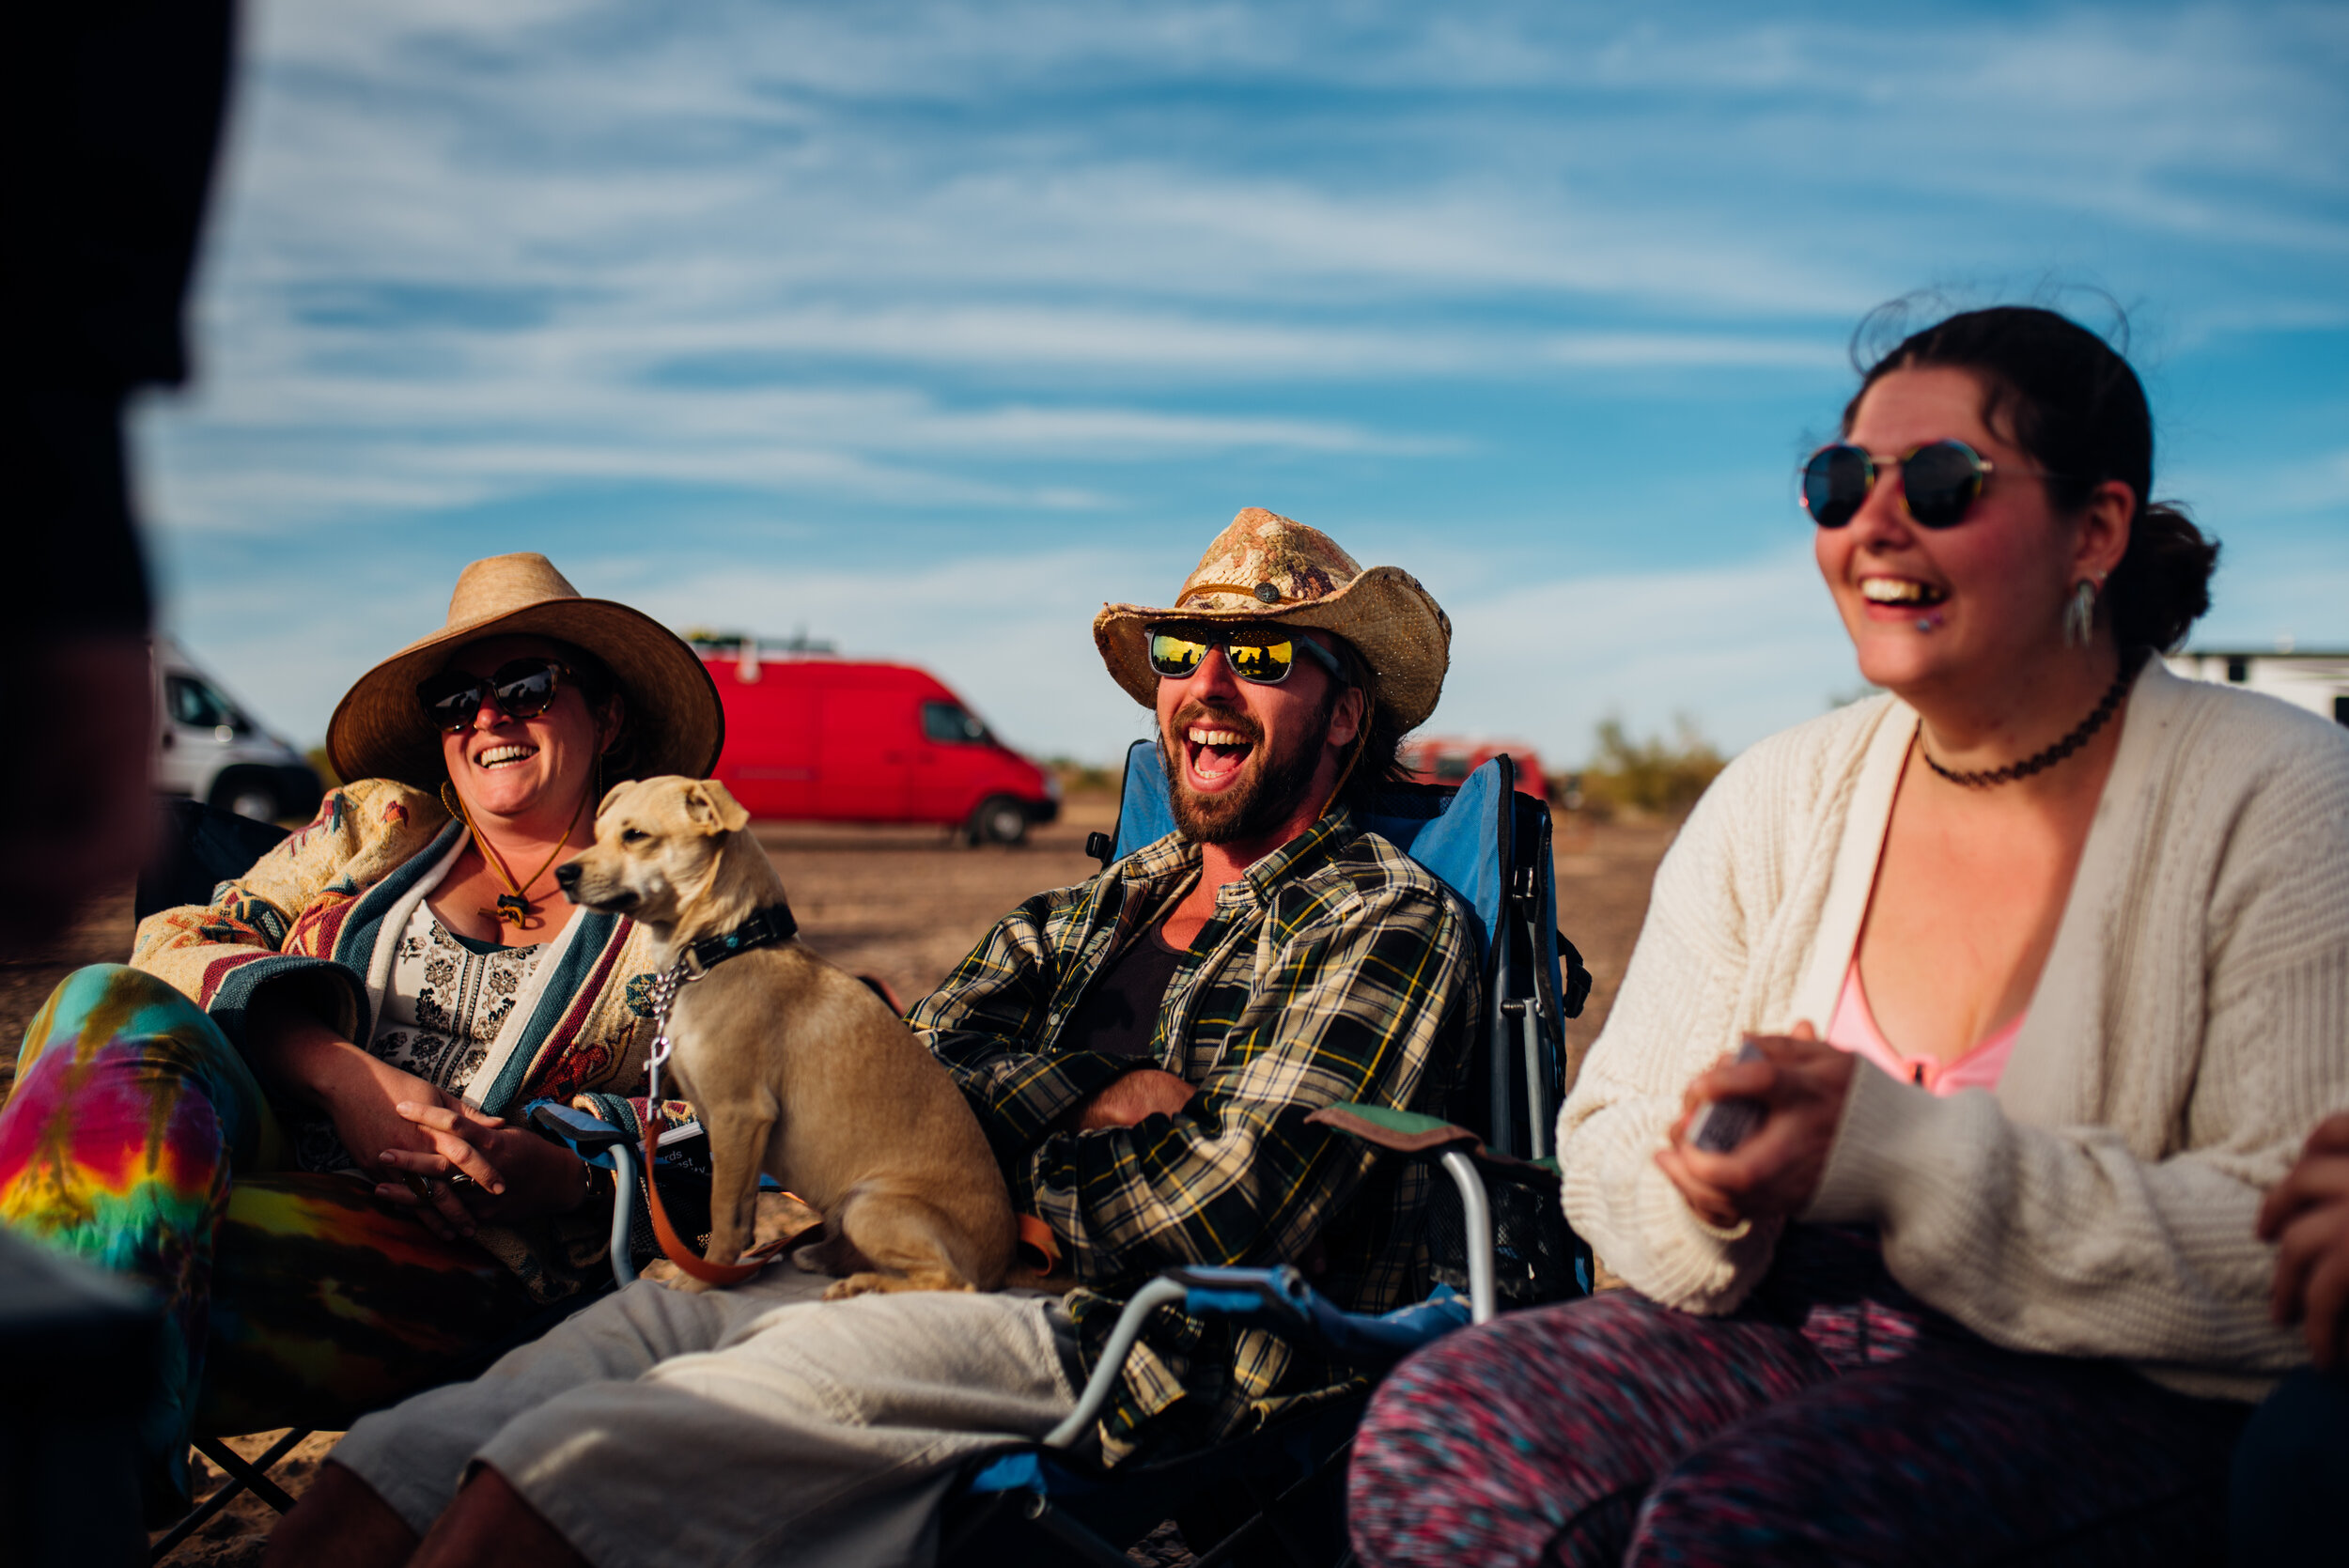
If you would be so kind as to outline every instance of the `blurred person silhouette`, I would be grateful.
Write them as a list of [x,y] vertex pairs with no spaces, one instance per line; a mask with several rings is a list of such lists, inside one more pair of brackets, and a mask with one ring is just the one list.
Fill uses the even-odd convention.
[[1704,795],[1664,861],[1619,1000],[1560,1117],[1566,1215],[1630,1289],[1510,1315],[1423,1350],[1382,1385],[1357,1442],[1350,1480],[1353,1538],[1365,1563],[2206,1562],[2223,1554],[2229,1452],[2252,1405],[2306,1351],[2269,1313],[2273,1261],[2253,1219],[2310,1124],[2349,1094],[2349,732],[2268,697],[2171,676],[2158,659],[2205,609],[2217,550],[2176,507],[2151,503],[2153,425],[2138,377],[2104,340],[2052,311],[2008,307],[1958,315],[1910,336],[1875,363],[1804,479],[1817,563],[1868,680],[1888,690],[1750,748]]
[[92,0],[86,4],[32,7],[11,25],[1,146],[0,274],[8,342],[0,389],[0,463],[11,482],[11,612],[0,620],[0,686],[11,698],[13,727],[8,768],[0,771],[0,942],[11,948],[66,927],[87,900],[124,888],[142,862],[150,830],[149,768],[155,732],[148,634],[151,608],[124,451],[124,405],[138,387],[180,385],[189,372],[181,316],[225,109],[235,13],[227,0]]
[[[9,754],[0,775],[0,958],[69,930],[90,900],[127,889],[148,848],[154,725],[148,598],[123,447],[124,403],[141,386],[179,384],[188,373],[180,314],[201,226],[227,91],[235,8],[227,0],[92,0],[12,13],[0,70],[0,464],[11,489],[6,535],[13,600],[0,622],[0,691],[10,706]],[[150,1387],[143,1347],[154,1339],[162,1312],[143,1293],[112,1290],[67,1259],[36,1255],[8,1236],[0,1250],[0,1350],[11,1370],[0,1401],[0,1509],[8,1518],[9,1560],[38,1565],[144,1561],[132,1462],[135,1416]]]
[[2349,1552],[2349,1521],[2341,1512],[2349,1496],[2349,1112],[2340,1112],[2318,1124],[2287,1178],[2269,1192],[2258,1217],[2258,1234],[2279,1246],[2271,1308],[2278,1322],[2301,1324],[2312,1365],[2294,1371],[2254,1413],[2235,1451],[2230,1504],[2232,1561],[2239,1568],[2326,1560]]

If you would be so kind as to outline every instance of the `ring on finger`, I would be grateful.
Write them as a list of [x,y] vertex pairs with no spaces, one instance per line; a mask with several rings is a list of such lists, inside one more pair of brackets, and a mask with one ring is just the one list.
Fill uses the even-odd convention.
[[443,1178],[448,1188],[453,1191],[471,1191],[479,1189],[479,1184],[468,1174],[461,1171],[452,1171]]

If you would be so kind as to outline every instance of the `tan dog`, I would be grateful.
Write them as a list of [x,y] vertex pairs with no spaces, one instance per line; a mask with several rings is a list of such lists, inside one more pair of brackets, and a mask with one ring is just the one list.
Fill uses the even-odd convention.
[[[1015,1233],[1006,1187],[974,1116],[946,1072],[870,987],[792,939],[731,955],[680,988],[671,1022],[672,1069],[710,1135],[714,1170],[708,1261],[732,1264],[750,1242],[758,1174],[763,1169],[825,1216],[822,1237],[792,1253],[801,1268],[847,1276],[825,1292],[830,1298],[873,1291],[996,1289],[1010,1265]],[[782,882],[740,807],[721,784],[667,776],[615,786],[599,804],[594,846],[559,869],[558,880],[575,903],[634,917],[661,941],[664,967],[692,942],[729,933],[760,909],[784,903]]]

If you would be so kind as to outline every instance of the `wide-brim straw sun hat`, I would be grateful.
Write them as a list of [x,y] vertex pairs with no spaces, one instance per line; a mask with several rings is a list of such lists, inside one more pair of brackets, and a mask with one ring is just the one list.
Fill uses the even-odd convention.
[[1406,732],[1423,722],[1437,706],[1448,665],[1452,623],[1433,597],[1412,575],[1390,565],[1363,568],[1325,533],[1268,510],[1243,508],[1207,550],[1169,607],[1107,604],[1093,622],[1097,644],[1112,676],[1139,704],[1155,706],[1159,678],[1148,659],[1148,628],[1165,622],[1231,623],[1262,620],[1335,634],[1352,645],[1374,675],[1374,698]]
[[582,597],[543,554],[523,551],[474,561],[459,574],[443,629],[399,650],[361,676],[338,705],[329,725],[326,747],[335,770],[346,780],[385,778],[433,790],[447,777],[441,735],[416,699],[417,684],[438,672],[462,644],[499,636],[537,636],[559,640],[592,653],[610,670],[625,703],[634,776],[708,776],[723,748],[724,722],[717,689],[698,655],[677,635],[640,612],[614,601]]

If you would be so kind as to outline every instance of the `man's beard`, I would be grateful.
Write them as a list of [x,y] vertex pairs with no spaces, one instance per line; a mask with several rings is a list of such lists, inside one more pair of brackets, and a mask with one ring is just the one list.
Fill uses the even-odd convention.
[[[1329,721],[1341,690],[1333,685],[1314,722],[1284,754],[1267,751],[1260,727],[1243,713],[1188,704],[1159,736],[1159,751],[1168,784],[1170,809],[1178,829],[1187,841],[1203,844],[1228,844],[1261,837],[1277,829],[1297,811],[1321,757]],[[1240,766],[1254,768],[1228,790],[1210,795],[1192,790],[1182,774],[1183,734],[1201,720],[1242,734],[1251,743],[1252,755]]]

